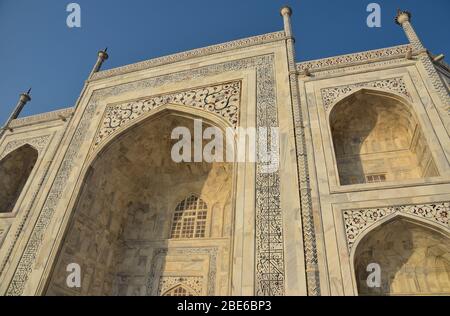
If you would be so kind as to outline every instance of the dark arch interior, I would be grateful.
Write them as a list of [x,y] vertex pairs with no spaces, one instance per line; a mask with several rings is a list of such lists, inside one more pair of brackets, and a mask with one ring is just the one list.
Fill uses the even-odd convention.
[[401,102],[395,97],[385,95],[374,91],[362,90],[339,102],[333,109],[330,115],[330,123],[339,175],[341,185],[394,181],[432,177],[439,175],[431,154],[430,150],[417,119],[408,106]]
[[[450,295],[450,239],[442,234],[413,221],[403,218],[397,218],[384,224],[368,234],[359,244],[355,254],[355,270],[359,295]],[[376,288],[369,288],[367,281],[370,272],[367,272],[367,266],[372,263],[380,264],[381,272],[381,286]]]
[[29,145],[24,145],[6,156],[5,158],[0,161],[0,213],[7,213],[12,212],[17,201],[33,169],[38,157],[38,151]]

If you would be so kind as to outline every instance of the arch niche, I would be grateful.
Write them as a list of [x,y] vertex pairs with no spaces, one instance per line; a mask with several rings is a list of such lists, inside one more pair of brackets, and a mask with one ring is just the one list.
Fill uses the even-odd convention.
[[0,213],[8,213],[12,212],[16,203],[19,198],[24,187],[35,165],[38,158],[38,151],[30,145],[26,144],[10,153],[0,161]]
[[[198,254],[192,261],[186,261],[186,255],[160,261],[161,249],[168,249],[163,253],[170,253],[171,249],[191,247],[207,247],[225,245],[230,250],[232,213],[233,165],[225,162],[202,162],[176,163],[171,158],[172,146],[179,141],[170,139],[173,128],[186,127],[194,137],[194,119],[203,119],[203,130],[211,125],[222,128],[226,125],[220,118],[202,117],[194,111],[166,107],[129,127],[111,140],[96,156],[87,169],[66,233],[47,288],[47,295],[150,295],[156,292],[148,290],[150,285],[157,289],[160,278],[164,275],[180,277],[190,277],[205,274],[205,265]],[[177,204],[192,193],[204,200],[208,206],[219,205],[206,224],[205,234],[198,236],[194,234],[184,238],[171,238],[171,227]],[[81,288],[70,289],[66,285],[67,273],[66,268],[69,263],[79,263],[83,272]],[[229,262],[229,251],[224,251],[220,262]]]
[[330,125],[339,177],[341,185],[397,181],[411,179],[416,179],[439,176],[438,171],[418,120],[413,110],[406,100],[394,94],[376,90],[362,89],[338,101],[330,113]]
[[[448,232],[418,220],[402,216],[397,216],[376,227],[365,235],[358,244],[354,254],[354,268],[359,295],[381,295],[385,296],[404,295],[450,295],[450,236]],[[368,275],[375,270],[367,271],[368,264],[377,263],[380,268],[380,287],[369,287],[367,283]]]

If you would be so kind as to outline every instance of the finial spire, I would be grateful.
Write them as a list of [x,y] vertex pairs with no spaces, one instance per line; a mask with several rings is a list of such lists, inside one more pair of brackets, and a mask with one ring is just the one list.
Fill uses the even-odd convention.
[[425,50],[425,49],[422,43],[416,33],[413,27],[412,28],[411,19],[412,15],[409,11],[397,9],[397,14],[395,18],[395,22],[402,27],[408,39],[414,50],[415,51],[421,51]]
[[290,7],[286,5],[284,6],[280,9],[280,12],[281,16],[287,15],[290,16],[292,15],[292,11],[291,7]]
[[[441,104],[438,107],[440,116],[444,119],[448,119],[448,113],[450,101],[448,90],[446,86],[433,64],[434,60],[429,54],[414,29],[411,22],[411,13],[404,10],[399,10],[395,20],[397,24],[401,25],[410,43],[413,52],[412,56],[417,56],[418,64],[421,65],[428,75],[427,84],[429,84],[430,90],[434,90],[440,100],[435,100]],[[450,124],[446,124],[445,129],[450,133]]]
[[[19,104],[22,101],[24,106],[27,102],[31,101],[31,97],[30,92],[31,94],[31,88],[29,88],[27,92],[22,93],[19,98]],[[20,113],[20,110],[19,113],[18,112],[17,117]],[[14,119],[18,118],[16,117],[14,118],[12,119]]]
[[410,22],[412,16],[410,12],[405,10],[397,9],[397,14],[395,18],[395,22],[399,25],[401,25],[406,22]]
[[0,131],[0,138],[2,137],[6,130],[8,130],[13,131],[10,127],[11,122],[16,119],[18,118],[24,107],[31,99],[30,92],[31,94],[31,87],[27,92],[20,94],[18,102],[16,106],[6,122],[4,126]]
[[108,48],[107,46],[104,50],[100,50],[98,53],[98,57],[96,62],[90,74],[88,79],[92,78],[93,74],[99,71],[105,60],[106,60],[110,57],[109,56],[107,52]]
[[280,14],[283,18],[284,26],[285,33],[287,38],[289,38],[293,40],[293,35],[291,23],[291,19],[290,18],[292,14],[292,9],[288,6],[283,6],[280,10]]

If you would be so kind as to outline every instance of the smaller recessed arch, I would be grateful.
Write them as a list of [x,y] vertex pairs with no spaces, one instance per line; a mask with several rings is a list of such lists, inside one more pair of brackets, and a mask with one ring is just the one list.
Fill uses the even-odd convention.
[[26,144],[11,152],[0,161],[0,213],[8,213],[12,212],[29,177],[35,165],[38,158],[38,151],[30,145]]
[[[354,263],[355,278],[359,295],[450,295],[450,242],[449,235],[443,231],[422,221],[402,216],[397,216],[372,230],[362,239],[355,250]],[[373,270],[368,271],[368,266],[375,264],[379,266],[379,275],[373,277],[378,278],[379,284],[369,286],[368,279]]]
[[342,99],[332,108],[329,118],[330,126],[340,183],[342,185],[384,182],[434,177],[439,175],[426,139],[414,111],[408,102],[395,94],[367,89],[361,89]]
[[195,291],[192,290],[186,286],[182,284],[179,284],[174,287],[173,287],[164,293],[163,294],[162,296],[185,296],[183,297],[192,296],[196,296],[196,295]]

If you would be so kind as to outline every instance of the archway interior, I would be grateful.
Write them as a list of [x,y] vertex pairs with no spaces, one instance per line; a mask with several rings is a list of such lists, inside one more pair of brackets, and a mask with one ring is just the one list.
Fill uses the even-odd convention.
[[[171,159],[172,146],[179,141],[170,139],[173,129],[177,127],[187,127],[194,138],[194,119],[169,112],[147,121],[128,131],[104,150],[92,165],[83,186],[57,262],[46,295],[155,295],[160,280],[176,277],[198,283],[200,294],[207,285],[206,277],[211,266],[201,255],[176,255],[155,262],[158,250],[165,248],[170,249],[217,246],[225,247],[223,261],[227,262],[231,232],[232,164],[218,162],[210,163],[203,162],[177,163]],[[177,205],[187,197],[193,197],[192,192],[207,203],[206,230],[203,238],[192,237],[172,239],[172,223]],[[82,277],[81,288],[68,288],[66,282],[68,275],[66,268],[71,262],[81,265]],[[226,269],[221,276],[228,278]],[[203,131],[208,125],[203,122]],[[149,287],[156,290],[149,293]]]
[[330,115],[330,123],[339,175],[341,185],[395,181],[439,176],[428,145],[416,118],[407,105],[401,102],[397,98],[370,91],[362,90],[344,99],[334,107]]
[[[377,228],[366,236],[359,244],[355,254],[355,269],[359,295],[450,295],[450,239],[438,232],[406,219],[398,218]],[[373,263],[378,264],[380,268],[380,287],[373,287],[375,279],[371,277],[370,288],[367,282],[370,275],[374,270],[367,271],[367,267]]]
[[5,158],[0,161],[0,213],[7,213],[12,212],[17,201],[31,173],[38,158],[38,151],[29,145],[24,145],[6,156]]

